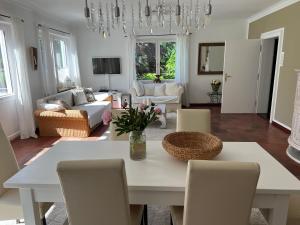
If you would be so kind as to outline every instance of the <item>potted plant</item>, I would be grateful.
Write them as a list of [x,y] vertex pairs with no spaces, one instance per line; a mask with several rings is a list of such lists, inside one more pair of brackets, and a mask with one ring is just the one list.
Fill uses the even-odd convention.
[[115,118],[113,118],[104,114],[103,120],[104,124],[108,124],[109,119],[113,121],[112,123],[116,126],[116,131],[118,136],[119,136],[125,133],[129,133],[130,151],[130,155],[131,159],[136,160],[142,160],[146,158],[146,136],[144,131],[148,125],[158,119],[157,115],[161,114],[161,109],[156,107],[153,103],[150,105],[140,104],[139,107],[131,107],[127,109]]
[[213,92],[218,92],[219,89],[221,85],[221,81],[219,80],[212,80],[211,83],[211,85]]

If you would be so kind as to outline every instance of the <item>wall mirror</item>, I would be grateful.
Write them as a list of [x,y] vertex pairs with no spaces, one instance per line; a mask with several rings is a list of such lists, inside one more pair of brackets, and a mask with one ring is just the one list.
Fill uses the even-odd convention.
[[224,59],[225,43],[200,43],[199,46],[198,67],[198,75],[208,75],[223,74]]

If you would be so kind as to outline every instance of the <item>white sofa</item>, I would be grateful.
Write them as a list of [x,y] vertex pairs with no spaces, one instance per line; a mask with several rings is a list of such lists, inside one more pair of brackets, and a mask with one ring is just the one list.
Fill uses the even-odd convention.
[[[37,100],[37,109],[35,113],[36,118],[39,124],[40,132],[40,136],[68,136],[87,137],[95,127],[96,128],[102,121],[102,115],[105,110],[111,110],[111,101],[109,101],[109,97],[108,93],[94,93],[95,97],[97,101],[91,102],[85,104],[79,105],[74,105],[73,96],[72,90],[69,90]],[[65,110],[53,111],[45,110],[45,104],[52,100],[61,100],[68,104],[72,108]]]
[[146,104],[152,103],[159,104],[166,104],[167,111],[175,111],[181,108],[181,104],[182,96],[184,89],[181,85],[174,82],[155,83],[147,81],[133,81],[133,87],[129,90],[132,97],[132,104],[135,105],[143,103]]

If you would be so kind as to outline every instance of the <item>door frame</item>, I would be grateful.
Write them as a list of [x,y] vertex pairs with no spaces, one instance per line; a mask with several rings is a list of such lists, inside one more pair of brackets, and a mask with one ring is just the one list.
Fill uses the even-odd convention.
[[[271,109],[270,118],[269,122],[272,123],[273,121],[287,128],[289,128],[287,126],[279,122],[275,119],[275,112],[277,104],[279,76],[280,76],[280,70],[283,65],[284,55],[283,51],[284,32],[284,28],[280,28],[267,32],[261,34],[261,38],[262,40],[274,38],[278,38],[278,49],[276,59],[276,64],[273,88],[272,98]],[[260,77],[259,77],[258,81],[256,102],[257,101],[258,101],[259,86],[260,82]],[[259,70],[259,73],[261,68],[262,53],[261,51]],[[257,108],[258,104],[256,106],[256,111],[257,113]]]

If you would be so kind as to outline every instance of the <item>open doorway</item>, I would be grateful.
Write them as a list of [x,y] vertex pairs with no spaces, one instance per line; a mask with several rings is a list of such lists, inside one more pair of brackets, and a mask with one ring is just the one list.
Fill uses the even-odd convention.
[[279,37],[272,37],[274,38],[263,39],[262,42],[261,48],[260,69],[258,83],[257,106],[257,113],[264,118],[270,119],[271,115],[272,105],[274,90],[274,84],[276,72],[278,49]]

